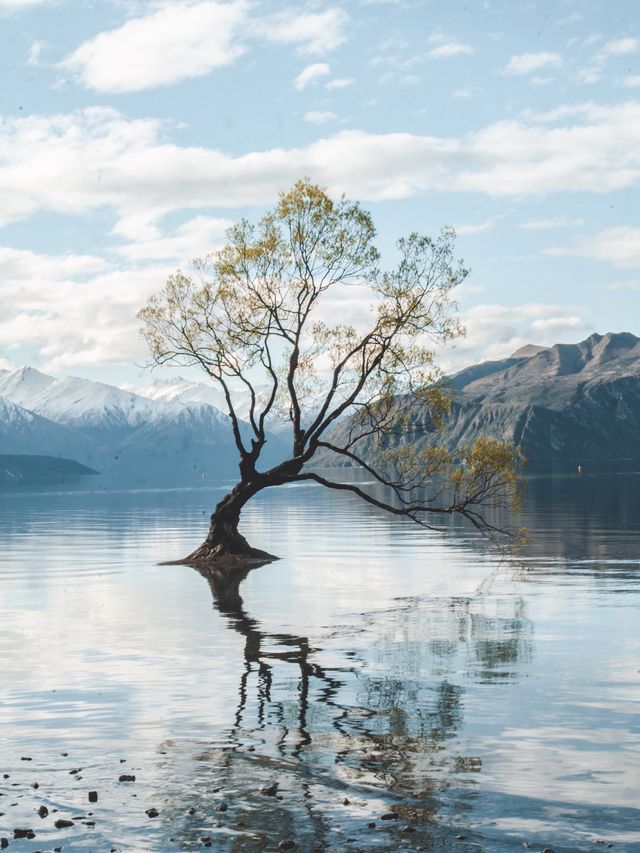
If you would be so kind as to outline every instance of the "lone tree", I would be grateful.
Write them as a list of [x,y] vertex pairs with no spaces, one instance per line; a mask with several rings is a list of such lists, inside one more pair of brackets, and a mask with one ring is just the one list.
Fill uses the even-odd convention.
[[[265,488],[306,480],[356,495],[373,506],[429,527],[439,518],[459,514],[490,536],[500,532],[482,513],[514,499],[517,483],[515,449],[488,438],[450,452],[435,443],[419,453],[401,439],[418,407],[426,408],[436,437],[438,422],[450,403],[432,349],[462,333],[451,296],[468,272],[453,256],[454,230],[444,229],[436,240],[414,233],[398,242],[399,262],[394,270],[381,273],[372,216],[359,205],[344,198],[334,202],[321,188],[303,179],[281,196],[276,207],[256,224],[243,220],[228,231],[228,242],[220,251],[194,262],[194,276],[176,272],[138,315],[155,364],[199,365],[223,392],[239,460],[239,483],[216,505],[205,542],[182,562],[194,564],[261,561],[272,556],[251,547],[238,529],[242,509],[251,498]],[[273,467],[260,466],[270,421],[276,417],[289,422],[291,444],[287,457]],[[331,453],[347,464],[362,466],[379,489],[340,480],[312,468],[313,460]],[[339,321],[343,301],[355,293],[363,306],[357,327]]]

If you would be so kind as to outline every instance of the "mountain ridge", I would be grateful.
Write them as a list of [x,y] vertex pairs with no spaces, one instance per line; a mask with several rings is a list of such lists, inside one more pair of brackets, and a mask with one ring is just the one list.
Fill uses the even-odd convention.
[[[558,344],[524,356],[473,365],[451,376],[452,406],[441,433],[437,431],[428,409],[419,406],[409,412],[409,426],[401,437],[389,444],[413,445],[418,451],[434,443],[442,443],[451,451],[480,437],[489,437],[513,443],[527,459],[526,472],[531,473],[549,473],[574,470],[585,465],[623,467],[629,461],[640,465],[640,338],[630,333],[592,334],[577,344]],[[328,452],[320,458],[321,464],[345,464]],[[370,451],[368,441],[362,441],[357,449],[366,458]],[[338,441],[346,425],[335,430],[334,437]]]

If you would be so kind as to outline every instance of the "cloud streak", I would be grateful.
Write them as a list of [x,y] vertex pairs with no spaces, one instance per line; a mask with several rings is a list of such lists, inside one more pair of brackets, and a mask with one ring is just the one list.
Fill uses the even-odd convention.
[[564,192],[602,193],[636,185],[640,178],[640,102],[629,102],[613,106],[582,105],[555,111],[552,122],[549,114],[496,122],[459,139],[404,133],[371,133],[359,130],[344,130],[301,147],[277,148],[233,156],[212,148],[181,146],[166,140],[166,125],[151,119],[130,120],[111,108],[92,108],[65,115],[6,118],[0,127],[0,193],[3,198],[0,225],[27,218],[40,210],[79,215],[102,206],[111,207],[118,219],[117,234],[140,239],[162,215],[177,210],[224,208],[268,203],[301,175],[307,175],[337,193],[344,192],[367,201],[404,198],[431,191],[474,192],[493,197],[539,197]]

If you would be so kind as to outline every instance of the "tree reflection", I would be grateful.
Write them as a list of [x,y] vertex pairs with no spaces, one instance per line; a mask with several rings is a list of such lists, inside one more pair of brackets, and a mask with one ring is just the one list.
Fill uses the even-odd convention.
[[[437,641],[420,625],[421,609],[415,601],[375,617],[378,659],[374,662],[358,656],[353,647],[340,655],[312,644],[307,636],[266,630],[246,611],[239,587],[250,571],[217,572],[197,567],[212,592],[214,607],[245,642],[233,722],[217,743],[202,748],[196,758],[198,784],[171,791],[171,831],[184,850],[202,847],[202,837],[213,837],[215,850],[252,851],[275,850],[281,840],[294,839],[299,850],[410,850],[463,845],[453,840],[454,831],[433,820],[440,807],[439,794],[449,787],[464,789],[460,782],[482,768],[479,756],[462,754],[456,737],[463,724],[464,685],[452,682],[451,673],[460,668],[459,655],[481,675],[511,668],[527,650],[528,621],[517,605],[507,617],[481,618],[470,599],[452,599],[444,609],[438,602],[439,624]],[[400,640],[393,639],[400,626],[404,633]],[[197,814],[189,816],[188,807],[195,806]],[[381,821],[382,814],[396,816]],[[229,808],[218,812],[221,802]]]

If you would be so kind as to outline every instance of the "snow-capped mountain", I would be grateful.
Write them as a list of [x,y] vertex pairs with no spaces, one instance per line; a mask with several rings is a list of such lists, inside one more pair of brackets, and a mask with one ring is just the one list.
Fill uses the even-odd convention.
[[[71,458],[127,483],[144,484],[193,482],[203,477],[232,476],[237,470],[238,455],[230,429],[229,418],[210,402],[216,396],[208,386],[183,380],[151,384],[144,389],[148,396],[105,384],[75,377],[56,379],[30,367],[0,373],[0,398],[4,399],[0,413],[0,453],[33,453]],[[273,437],[266,449],[270,461],[279,459],[279,442]],[[248,424],[242,430],[249,434]]]
[[53,422],[0,397],[0,452],[4,454],[44,454],[63,457],[87,456],[91,451],[91,442],[75,430]]
[[226,409],[226,404],[223,393],[212,385],[186,380],[180,376],[169,380],[159,379],[151,383],[132,389],[140,396],[153,400],[179,403],[189,406],[207,404],[215,407],[224,413]]
[[56,379],[30,367],[23,367],[0,378],[0,396],[55,422],[80,427],[127,428],[140,426],[155,418],[165,416],[171,412],[152,403],[146,398],[103,383],[74,377]]

